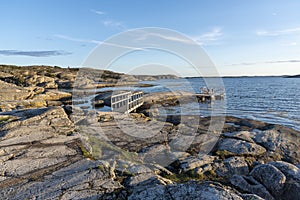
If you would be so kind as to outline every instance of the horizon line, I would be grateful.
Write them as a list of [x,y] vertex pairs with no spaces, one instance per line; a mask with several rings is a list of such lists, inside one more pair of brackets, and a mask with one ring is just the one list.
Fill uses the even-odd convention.
[[[162,76],[164,75],[175,76],[179,78],[231,78],[250,77],[283,77],[296,76],[300,75],[300,73],[296,73],[298,74],[266,74],[262,75],[258,74],[253,74],[227,75],[221,75],[220,73],[220,76],[214,75],[216,76],[192,76],[194,75],[188,76],[179,76],[175,74],[128,74],[126,75],[141,76]],[[85,68],[89,68],[99,70],[106,70],[111,71],[116,73],[120,73],[127,74],[123,72],[118,72],[107,69],[99,69],[91,67],[77,66],[64,66],[44,64],[33,64],[27,65],[7,64],[0,64],[0,66],[4,66],[23,67],[38,67],[36,66],[51,67],[69,68],[76,69]]]

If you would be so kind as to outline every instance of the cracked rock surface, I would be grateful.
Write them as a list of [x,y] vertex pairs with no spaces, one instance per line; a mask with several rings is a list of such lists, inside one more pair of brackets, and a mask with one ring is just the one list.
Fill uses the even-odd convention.
[[[299,132],[284,126],[247,119],[232,117],[210,117],[202,118],[198,116],[169,116],[164,118],[149,114],[152,100],[138,113],[126,114],[85,110],[79,107],[68,105],[72,93],[53,90],[53,88],[70,87],[74,84],[75,71],[69,70],[63,71],[59,68],[37,67],[39,73],[17,68],[11,73],[11,68],[0,66],[0,156],[0,200],[41,199],[161,199],[165,200],[198,199],[233,199],[242,200],[263,199],[278,200],[285,199],[292,200],[299,199],[300,189],[300,147]],[[155,99],[162,105],[177,103],[177,97],[173,96],[165,100],[161,92]],[[216,122],[225,120],[223,129],[218,132],[209,131],[211,120]],[[106,72],[107,83],[114,84],[120,75]],[[126,80],[135,80],[139,77],[128,76]]]

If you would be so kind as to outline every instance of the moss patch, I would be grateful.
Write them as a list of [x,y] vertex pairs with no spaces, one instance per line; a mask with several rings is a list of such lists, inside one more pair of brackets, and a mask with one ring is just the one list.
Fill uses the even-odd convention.
[[216,153],[216,155],[220,156],[221,158],[225,158],[229,156],[232,156],[234,154],[232,152],[225,150],[218,150]]
[[0,116],[0,124],[3,124],[9,122],[10,118],[11,117],[5,116]]
[[81,151],[84,156],[93,160],[96,160],[94,156],[82,145],[79,146],[79,147]]
[[176,174],[175,173],[173,174],[164,176],[164,177],[173,181],[174,182],[178,183],[182,183],[190,181],[190,180],[205,181],[209,180],[210,181],[222,181],[222,177],[218,177],[218,176],[214,170],[210,170],[200,174],[196,173],[195,170],[192,170],[184,173]]
[[166,178],[174,182],[178,183],[182,183],[187,182],[191,180],[198,180],[199,177],[197,176],[193,176],[189,174],[185,173],[181,173],[183,174],[175,174],[167,175],[163,178]]
[[87,134],[90,145],[92,146],[93,152],[92,156],[95,158],[99,159],[104,156],[105,156],[104,153],[108,152],[112,152],[114,155],[120,159],[129,160],[127,161],[135,162],[139,163],[137,162],[141,159],[138,158],[138,154],[134,152],[130,152],[122,149],[114,145],[109,142],[94,136],[93,136]]

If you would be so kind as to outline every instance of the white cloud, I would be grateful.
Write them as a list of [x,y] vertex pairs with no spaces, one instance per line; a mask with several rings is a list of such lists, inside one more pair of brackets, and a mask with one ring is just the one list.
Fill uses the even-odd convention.
[[107,27],[115,28],[121,30],[125,30],[127,29],[124,23],[122,23],[122,22],[109,19],[110,20],[106,20],[102,21],[103,25]]
[[216,44],[215,42],[221,39],[224,34],[223,33],[221,28],[219,27],[214,28],[212,31],[205,33],[204,33],[200,35],[192,37],[192,38],[200,44],[203,45],[209,45]]
[[296,34],[300,34],[300,27],[296,27],[298,28],[285,29],[272,31],[264,30],[262,30],[256,31],[256,35],[261,36],[276,36],[287,35]]
[[247,66],[251,65],[264,64],[279,64],[294,63],[300,63],[300,60],[298,59],[292,59],[288,60],[278,60],[268,61],[252,62],[248,62],[238,63],[227,65],[228,66]]
[[76,38],[64,35],[58,34],[57,34],[53,36],[55,36],[55,37],[66,40],[76,42],[84,43],[88,43],[100,45],[104,45],[117,47],[122,48],[133,50],[146,50],[142,48],[128,46],[119,44],[111,43],[104,41],[95,40],[89,39]]
[[297,46],[299,44],[296,42],[292,42],[285,44],[285,46]]
[[91,9],[90,11],[96,14],[101,15],[105,15],[107,13],[102,11]]
[[66,40],[75,42],[88,43],[98,44],[102,42],[97,40],[86,39],[76,38],[64,35],[58,34],[53,35],[58,38]]
[[150,38],[148,37],[158,37],[167,40],[176,42],[180,42],[186,44],[191,44],[193,45],[197,43],[201,45],[213,45],[217,44],[217,40],[218,41],[222,38],[223,34],[221,28],[214,28],[212,31],[204,33],[200,35],[196,36],[190,36],[190,38],[187,38],[183,36],[172,35],[168,35],[155,33],[150,33],[144,32],[146,33],[141,33],[137,39],[138,40],[145,40]]
[[146,49],[137,47],[133,47],[119,44],[112,43],[106,42],[102,42],[101,45],[113,46],[115,47],[128,49],[138,51],[136,50],[142,51],[146,51]]
[[70,52],[63,51],[61,50],[57,50],[39,51],[32,51],[14,50],[0,50],[0,56],[21,56],[38,57],[42,57],[59,56],[68,55],[73,54]]
[[135,39],[139,41],[144,40],[150,40],[151,42],[151,38],[149,37],[157,37],[162,39],[171,41],[184,43],[187,44],[191,44],[195,43],[191,40],[189,40],[189,39],[182,36],[181,37],[170,35],[155,33],[141,32],[141,34],[136,36],[139,36]]

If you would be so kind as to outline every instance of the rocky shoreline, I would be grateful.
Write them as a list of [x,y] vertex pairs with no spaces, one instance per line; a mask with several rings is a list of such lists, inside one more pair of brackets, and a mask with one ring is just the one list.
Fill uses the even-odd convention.
[[[300,185],[300,145],[299,132],[287,127],[253,120],[229,117],[170,116],[163,118],[156,115],[152,105],[169,106],[177,104],[179,99],[182,100],[180,95],[170,95],[165,99],[160,96],[146,98],[144,106],[136,113],[128,115],[118,113],[87,110],[72,105],[72,93],[60,91],[56,89],[70,89],[74,87],[77,69],[63,69],[56,67],[36,67],[23,68],[0,65],[0,199],[144,199],[292,199],[299,199]],[[119,74],[106,71],[108,75],[83,81],[87,87],[95,87],[94,83],[119,84]],[[133,84],[139,79],[128,75],[124,82]],[[222,122],[222,129],[210,129],[218,122]]]

